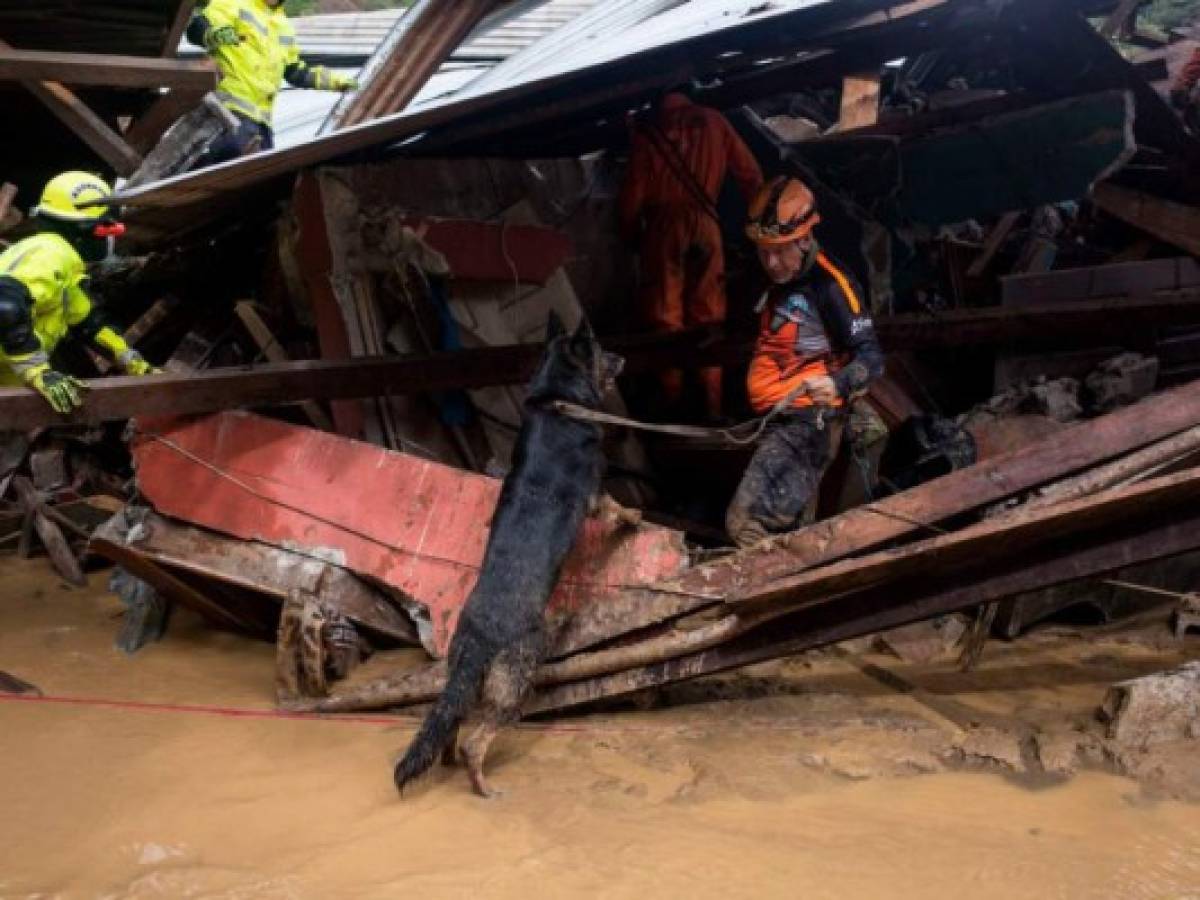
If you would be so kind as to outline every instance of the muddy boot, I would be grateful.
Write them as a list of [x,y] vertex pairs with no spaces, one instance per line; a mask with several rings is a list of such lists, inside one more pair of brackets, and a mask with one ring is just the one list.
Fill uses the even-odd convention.
[[171,602],[162,596],[150,585],[118,567],[109,579],[109,590],[116,594],[126,606],[121,625],[116,638],[116,647],[128,654],[133,654],[148,643],[161,640],[167,628],[172,607]]

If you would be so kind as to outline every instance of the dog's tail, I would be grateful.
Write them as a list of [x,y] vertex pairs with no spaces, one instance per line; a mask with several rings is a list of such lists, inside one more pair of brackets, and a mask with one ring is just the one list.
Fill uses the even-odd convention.
[[455,736],[455,730],[475,703],[488,668],[498,650],[465,628],[455,638],[452,649],[448,678],[444,689],[402,758],[395,766],[394,778],[397,789],[402,792],[407,784],[430,769],[442,751]]

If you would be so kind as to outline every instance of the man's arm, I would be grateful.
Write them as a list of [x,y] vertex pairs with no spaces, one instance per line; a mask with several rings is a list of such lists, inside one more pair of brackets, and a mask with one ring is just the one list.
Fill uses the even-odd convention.
[[107,354],[126,374],[135,375],[153,374],[156,370],[135,350],[129,347],[123,336],[113,328],[81,287],[77,286],[69,289],[68,304],[68,321],[71,335],[87,342]]
[[871,382],[884,373],[884,355],[878,341],[873,322],[862,299],[862,293],[854,280],[844,276],[845,284],[836,279],[831,279],[824,297],[821,312],[831,333],[835,349],[850,356],[848,363],[831,376],[841,398],[847,400],[864,393]]
[[358,89],[359,85],[355,79],[337,74],[322,66],[310,66],[301,59],[296,38],[289,28],[280,38],[286,52],[287,65],[284,70],[284,78],[291,86],[299,88],[347,92]]
[[10,368],[25,385],[38,392],[57,412],[66,413],[82,404],[86,386],[74,379],[56,371],[50,365],[49,357],[33,327],[32,315],[33,299],[25,285],[14,278],[0,277],[0,363]]
[[231,4],[222,0],[214,0],[193,16],[185,32],[186,37],[190,43],[210,51],[222,46],[236,45],[241,39],[237,32],[235,25],[237,18],[236,11]]

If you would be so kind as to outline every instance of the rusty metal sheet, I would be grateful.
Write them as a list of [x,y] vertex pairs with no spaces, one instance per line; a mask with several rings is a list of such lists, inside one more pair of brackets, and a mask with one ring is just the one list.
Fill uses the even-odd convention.
[[[142,422],[132,446],[141,492],[160,513],[234,536],[317,555],[401,592],[429,609],[431,629],[423,641],[436,656],[444,655],[463,603],[474,584],[486,544],[491,515],[499,495],[500,481],[344,438],[245,413],[231,412],[193,420]],[[588,519],[551,602],[551,611],[570,612],[616,599],[633,587],[645,586],[679,573],[686,562],[681,533],[649,525],[631,529]]]

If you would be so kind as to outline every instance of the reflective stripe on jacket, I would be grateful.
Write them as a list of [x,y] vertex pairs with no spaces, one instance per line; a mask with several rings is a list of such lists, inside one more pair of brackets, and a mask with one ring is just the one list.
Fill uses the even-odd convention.
[[210,48],[209,53],[221,72],[217,95],[229,109],[254,121],[270,126],[275,99],[280,89],[285,68],[300,61],[299,50],[294,29],[282,6],[272,10],[263,0],[212,0],[201,13],[212,29],[232,26],[242,40],[238,45]]
[[46,352],[51,352],[66,334],[69,328],[82,322],[92,310],[92,303],[84,288],[87,276],[85,263],[76,251],[63,237],[49,231],[25,239],[11,246],[0,255],[0,274],[17,280],[25,286],[33,300],[32,314],[34,331]]

